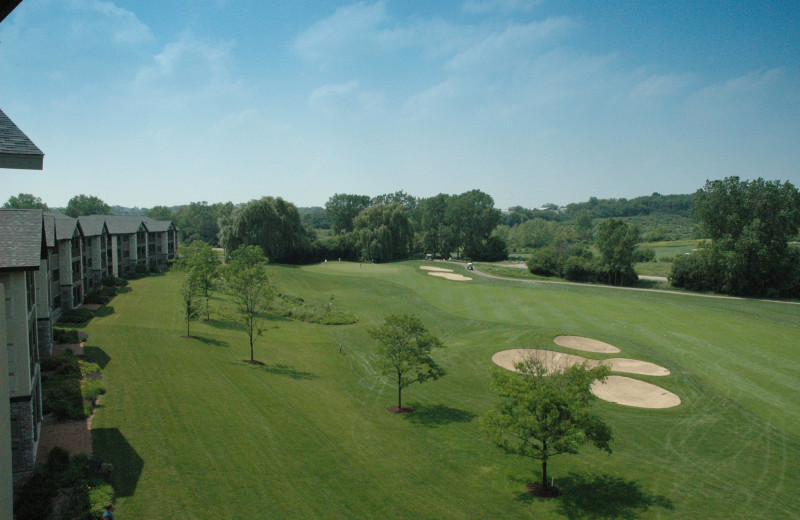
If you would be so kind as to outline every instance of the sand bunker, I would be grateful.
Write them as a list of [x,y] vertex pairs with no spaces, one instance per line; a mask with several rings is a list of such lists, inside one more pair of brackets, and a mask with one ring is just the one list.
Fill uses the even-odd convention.
[[514,364],[523,361],[526,356],[533,356],[541,359],[549,370],[563,369],[575,364],[586,362],[590,368],[599,365],[601,362],[609,366],[612,371],[654,376],[666,376],[670,374],[669,370],[656,364],[643,361],[625,358],[613,358],[600,361],[592,360],[579,356],[551,351],[531,349],[511,349],[496,353],[491,359],[501,367],[513,370]]
[[[657,386],[630,378],[621,376],[609,376],[605,384],[595,383],[592,388],[592,392],[601,399],[620,404],[645,408],[666,408],[677,406],[681,402],[678,396]],[[495,353],[491,361],[504,368],[515,371],[514,364],[524,360],[528,356],[534,356],[542,360],[549,371],[562,369],[586,361],[588,366],[593,367],[598,365],[601,361],[591,360],[578,356],[550,351],[530,349],[511,349]],[[646,375],[664,376],[669,374],[668,370],[652,363],[624,358],[615,358],[602,361],[615,371]]]
[[432,266],[428,266],[426,265],[424,266],[420,266],[420,269],[431,271],[442,272],[453,272],[453,270],[451,269],[444,268]]
[[427,273],[432,276],[442,277],[449,280],[458,281],[467,281],[472,280],[472,278],[450,272],[440,272],[436,271]]
[[605,383],[595,382],[592,387],[592,392],[599,398],[622,405],[645,408],[654,408],[660,409],[678,406],[682,400],[675,394],[655,385],[623,376],[609,376]]
[[558,336],[554,338],[554,342],[558,345],[564,347],[579,350],[600,353],[617,353],[621,352],[620,349],[609,344],[593,339],[576,336]]

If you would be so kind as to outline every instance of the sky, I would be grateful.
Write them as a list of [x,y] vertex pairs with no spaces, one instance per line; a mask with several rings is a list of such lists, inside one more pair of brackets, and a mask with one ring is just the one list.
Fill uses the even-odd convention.
[[734,175],[800,183],[800,13],[794,1],[684,1],[388,0],[349,2],[318,0],[24,0],[0,25],[0,108],[45,152],[44,171],[0,170],[0,199],[29,192],[56,208],[79,193],[98,196],[110,205],[147,207],[203,201],[240,203],[267,195],[286,199],[299,207],[322,206],[335,193],[378,195],[402,190],[419,198],[479,189],[492,196],[498,208],[579,202],[597,198],[629,198],[654,193],[693,193],[707,181]]

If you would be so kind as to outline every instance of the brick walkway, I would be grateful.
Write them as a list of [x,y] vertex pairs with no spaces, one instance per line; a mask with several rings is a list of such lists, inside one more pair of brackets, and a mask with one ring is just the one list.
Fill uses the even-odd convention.
[[92,455],[91,418],[81,420],[59,421],[51,414],[47,414],[43,420],[37,455],[37,463],[42,464],[46,462],[48,454],[53,447],[60,446],[72,454],[83,454]]

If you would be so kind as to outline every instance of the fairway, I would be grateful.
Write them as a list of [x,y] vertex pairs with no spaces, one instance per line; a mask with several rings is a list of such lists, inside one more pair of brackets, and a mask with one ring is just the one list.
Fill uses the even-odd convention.
[[[113,463],[118,495],[116,513],[122,518],[376,519],[725,518],[770,519],[795,518],[800,508],[800,408],[796,405],[800,366],[800,305],[618,290],[603,287],[523,283],[475,278],[467,283],[427,275],[420,261],[379,265],[331,262],[307,267],[272,266],[277,291],[321,305],[330,301],[360,318],[356,325],[326,326],[273,317],[255,346],[255,357],[264,367],[242,363],[249,358],[248,336],[223,314],[229,302],[218,293],[213,300],[212,323],[193,322],[188,340],[178,295],[180,272],[133,281],[130,292],[117,296],[89,325],[88,352],[102,364],[107,391],[93,421],[94,451]],[[583,336],[618,347],[625,357],[666,368],[667,376],[623,374],[664,388],[680,397],[681,405],[666,409],[635,408],[598,400],[595,406],[613,430],[612,456],[586,446],[579,455],[553,457],[547,471],[566,495],[550,500],[531,498],[524,487],[540,475],[538,461],[506,455],[489,443],[478,424],[494,401],[489,385],[493,354],[508,349],[547,347],[591,359],[609,357],[596,352],[576,352],[552,342],[556,336]],[[396,416],[385,409],[396,402],[396,388],[377,371],[374,347],[366,331],[392,312],[413,313],[449,347],[433,354],[449,372],[444,378],[405,389],[402,400],[417,411]]]

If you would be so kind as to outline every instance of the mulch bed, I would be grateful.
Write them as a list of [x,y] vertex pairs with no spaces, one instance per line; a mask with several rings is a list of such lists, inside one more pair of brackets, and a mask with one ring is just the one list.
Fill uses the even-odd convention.
[[398,414],[404,414],[411,413],[415,410],[414,409],[413,407],[408,407],[404,406],[402,407],[392,406],[387,408],[387,411],[391,413]]
[[555,498],[560,496],[564,493],[555,486],[543,486],[541,482],[537,482],[535,483],[529,483],[527,486],[527,491],[530,495],[543,498]]

